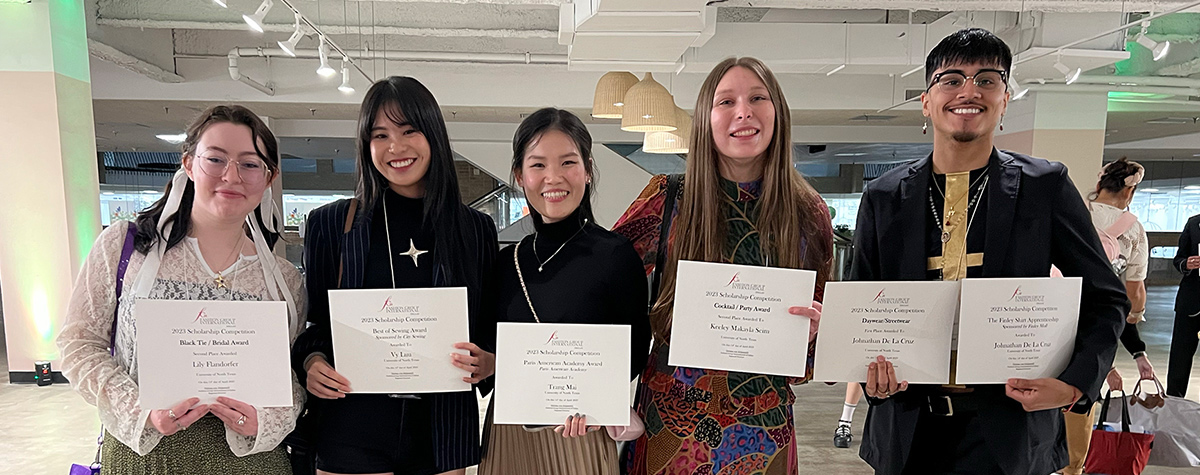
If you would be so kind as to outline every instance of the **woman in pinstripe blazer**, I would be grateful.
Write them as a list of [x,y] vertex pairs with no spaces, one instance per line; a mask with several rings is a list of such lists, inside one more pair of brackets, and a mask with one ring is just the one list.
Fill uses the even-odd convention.
[[454,346],[469,351],[471,356],[456,354],[454,364],[463,369],[463,380],[479,385],[494,372],[493,343],[482,325],[481,291],[484,271],[490,269],[498,246],[495,225],[489,217],[462,204],[444,120],[432,94],[414,78],[392,77],[376,83],[367,93],[360,112],[358,131],[358,185],[355,198],[338,201],[312,211],[308,219],[304,262],[310,298],[310,325],[293,347],[293,365],[314,398],[317,422],[316,449],[318,473],[390,473],[401,475],[464,473],[465,467],[479,463],[479,412],[474,392],[424,394],[419,396],[368,394],[346,394],[353,384],[335,371],[329,323],[328,289],[401,288],[467,286],[472,340]]

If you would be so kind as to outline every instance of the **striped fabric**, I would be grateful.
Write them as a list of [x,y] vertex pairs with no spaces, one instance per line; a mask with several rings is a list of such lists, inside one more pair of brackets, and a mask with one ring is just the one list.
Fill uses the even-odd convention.
[[[355,220],[349,233],[342,233],[351,200],[342,199],[313,210],[308,216],[305,238],[304,265],[310,301],[308,320],[311,325],[298,339],[293,348],[293,365],[299,378],[304,378],[303,362],[313,351],[333,355],[329,321],[328,290],[337,288],[339,254],[343,268],[344,289],[362,288],[370,239],[371,211],[358,206]],[[431,405],[432,438],[438,470],[446,471],[478,464],[480,460],[479,412],[476,394],[472,391],[428,395]],[[485,323],[481,313],[481,290],[485,273],[490,270],[498,248],[495,224],[487,215],[464,206],[464,238],[474,255],[464,257],[475,264],[475,275],[468,276],[468,297],[472,342],[486,349],[494,348],[494,332],[483,331]],[[444,273],[435,268],[434,277],[435,286],[449,286]],[[479,385],[480,390],[486,392],[490,390],[490,380]]]

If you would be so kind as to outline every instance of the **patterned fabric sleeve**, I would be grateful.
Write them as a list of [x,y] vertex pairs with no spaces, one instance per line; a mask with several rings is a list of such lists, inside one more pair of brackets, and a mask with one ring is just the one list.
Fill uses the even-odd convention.
[[641,259],[647,275],[651,273],[657,258],[657,249],[662,221],[662,216],[666,193],[667,175],[655,175],[633,203],[629,207],[612,228],[612,231],[622,235],[630,240]]
[[[85,401],[96,406],[105,431],[140,455],[148,454],[158,443],[163,435],[146,422],[150,411],[143,411],[138,404],[139,391],[137,383],[109,352],[115,308],[118,304],[115,291],[117,267],[127,228],[132,223],[126,222],[112,224],[100,234],[78,274],[68,305],[66,323],[55,341],[62,355],[63,374]],[[130,281],[136,274],[131,272],[127,276],[125,288],[129,288]],[[128,301],[131,296],[127,293],[122,297]]]
[[[225,427],[226,439],[233,454],[239,457],[274,450],[293,429],[298,418],[303,410],[307,391],[300,385],[294,370],[291,375],[292,407],[273,407],[267,408],[255,407],[258,417],[258,433],[254,436],[242,436],[229,427]],[[287,288],[280,290],[292,292],[297,311],[298,325],[290,325],[289,344],[294,343],[301,329],[305,328],[306,304],[306,294],[303,280],[298,270],[287,260],[273,255],[280,266]]]
[[1124,277],[1126,281],[1136,282],[1145,280],[1148,272],[1148,237],[1143,227],[1140,222],[1136,222],[1126,234],[1132,234],[1134,238]]

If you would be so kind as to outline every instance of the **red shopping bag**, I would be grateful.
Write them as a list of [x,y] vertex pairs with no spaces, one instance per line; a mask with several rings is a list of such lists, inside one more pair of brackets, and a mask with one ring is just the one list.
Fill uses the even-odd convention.
[[1122,411],[1121,432],[1105,430],[1103,424],[1107,419],[1112,390],[1109,390],[1105,397],[1097,427],[1093,431],[1084,469],[1088,474],[1121,475],[1139,475],[1147,465],[1154,435],[1130,432],[1130,419],[1127,405],[1120,402],[1125,398],[1118,398],[1118,404]]

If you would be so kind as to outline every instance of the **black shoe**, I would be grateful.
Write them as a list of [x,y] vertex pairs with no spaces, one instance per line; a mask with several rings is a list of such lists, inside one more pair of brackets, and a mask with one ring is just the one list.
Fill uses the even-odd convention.
[[851,431],[851,426],[847,424],[839,424],[835,431],[834,442],[835,447],[840,448],[849,448],[853,437]]

